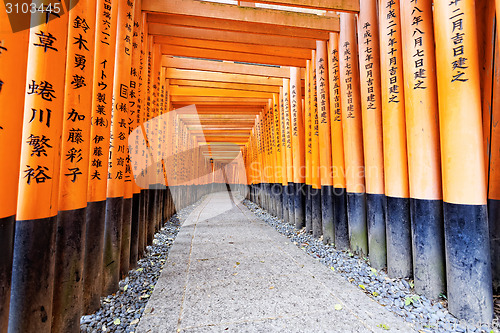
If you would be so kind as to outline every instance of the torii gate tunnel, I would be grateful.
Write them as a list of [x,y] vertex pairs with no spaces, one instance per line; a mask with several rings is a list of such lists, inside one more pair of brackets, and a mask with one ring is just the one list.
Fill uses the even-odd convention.
[[231,188],[289,223],[342,250],[349,250],[368,258],[375,269],[385,269],[392,278],[413,278],[416,292],[431,298],[447,295],[450,312],[458,318],[487,323],[493,319],[493,293],[500,291],[500,100],[500,51],[494,13],[500,14],[500,0],[258,0],[254,2],[179,0],[46,0],[18,1],[2,0],[0,10],[0,332],[78,332],[80,316],[97,310],[100,297],[117,291],[119,282],[136,265],[165,219],[210,192]]

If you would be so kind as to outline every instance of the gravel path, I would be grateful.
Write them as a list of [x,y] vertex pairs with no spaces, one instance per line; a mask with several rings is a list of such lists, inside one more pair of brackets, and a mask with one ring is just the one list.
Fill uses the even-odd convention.
[[129,272],[129,276],[120,282],[120,289],[117,293],[101,298],[101,308],[92,314],[81,317],[80,324],[81,332],[134,332],[145,309],[149,298],[152,293],[167,257],[168,253],[181,226],[194,209],[205,198],[201,198],[198,202],[179,211],[170,218],[159,232],[155,234],[152,246],[148,246],[144,258],[139,261],[136,269]]
[[314,258],[330,268],[350,282],[363,290],[366,294],[391,311],[414,325],[421,333],[432,332],[447,332],[453,333],[460,332],[477,332],[486,333],[499,332],[498,328],[500,327],[499,313],[496,313],[493,323],[489,326],[485,325],[480,327],[468,325],[460,321],[448,312],[446,299],[444,295],[438,300],[432,300],[414,293],[412,280],[404,279],[392,279],[383,271],[378,271],[371,267],[368,259],[359,257],[349,252],[339,251],[330,245],[324,245],[321,239],[315,239],[303,229],[298,231],[291,225],[273,216],[254,203],[244,199],[243,204],[262,220],[273,227],[280,233],[289,238],[292,242]]

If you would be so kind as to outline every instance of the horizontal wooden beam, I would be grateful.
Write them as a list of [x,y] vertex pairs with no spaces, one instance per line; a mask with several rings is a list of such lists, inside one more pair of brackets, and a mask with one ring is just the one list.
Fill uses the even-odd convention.
[[215,41],[211,41],[196,39],[184,38],[168,36],[154,36],[154,43],[205,49],[224,51],[229,51],[243,53],[256,54],[290,58],[307,59],[311,59],[311,52],[309,49],[305,49],[288,47],[266,46],[255,47],[255,45],[242,43]]
[[183,120],[202,121],[205,119],[217,119],[226,120],[229,118],[231,118],[235,120],[251,120],[255,119],[255,115],[240,114],[228,115],[213,113],[215,114],[179,114],[178,117]]
[[182,87],[170,85],[170,96],[191,96],[214,97],[231,97],[254,98],[272,98],[274,94],[270,93],[251,91],[246,91],[230,89],[211,88],[201,87]]
[[207,111],[202,111],[198,110],[199,115],[200,114],[227,114],[231,115],[236,114],[249,114],[256,115],[261,113],[263,111],[260,109],[251,109],[245,110],[229,108],[217,107],[218,108],[213,110]]
[[209,87],[214,88],[229,89],[247,91],[254,91],[272,93],[279,93],[279,87],[275,86],[261,85],[246,84],[217,82],[201,81],[172,79],[169,83],[172,85],[188,87]]
[[277,78],[257,76],[252,75],[234,74],[225,73],[207,72],[196,71],[188,70],[182,70],[170,68],[167,68],[166,73],[166,79],[181,79],[203,81],[211,81],[220,82],[237,83],[248,84],[267,85],[278,86],[278,87],[283,85],[283,79]]
[[200,58],[223,60],[227,60],[243,62],[248,62],[273,65],[301,67],[305,67],[306,61],[305,59],[290,58],[264,55],[220,50],[205,49],[193,47],[182,46],[167,44],[161,44],[161,50],[162,54],[167,55]]
[[184,69],[225,73],[242,74],[269,77],[286,78],[290,78],[290,67],[276,67],[257,65],[240,64],[231,62],[221,61],[215,61],[196,59],[182,58],[167,56],[162,56],[162,66],[180,69]]
[[359,0],[254,0],[249,2],[251,2],[271,4],[284,6],[288,6],[317,9],[331,11],[350,12],[359,12],[360,7]]
[[249,133],[234,133],[228,132],[223,134],[221,133],[203,133],[202,135],[208,138],[218,138],[222,137],[241,138],[247,138],[249,137]]
[[257,45],[266,45],[314,49],[316,44],[315,40],[303,38],[269,35],[265,35],[254,33],[246,33],[227,31],[221,31],[190,27],[172,26],[152,23],[148,25],[148,33],[151,35],[156,35],[175,36],[185,38],[193,38],[205,40],[223,41],[245,43]]
[[166,13],[170,14],[200,17],[205,17],[214,19],[247,22],[304,28],[331,31],[339,31],[339,17],[321,16],[317,15],[292,12],[288,12],[261,8],[243,7],[234,5],[200,1],[194,0],[171,0],[167,1],[161,0],[142,0],[142,10],[146,12]]
[[245,143],[249,140],[246,138],[242,138],[224,137],[219,137],[217,138],[208,138],[205,140],[205,138],[200,138],[201,140],[208,142],[230,142]]
[[[194,129],[190,127],[189,129],[188,127],[189,132],[193,134],[208,134],[212,135],[217,134],[221,134],[221,130],[215,130],[209,129],[211,130],[203,129]],[[226,129],[225,128],[224,133],[233,134],[241,134],[239,135],[247,134],[247,135],[252,131],[249,129],[245,129],[233,128],[231,129]]]
[[315,40],[323,40],[328,39],[328,31],[305,28],[290,27],[267,24],[238,21],[220,20],[209,18],[184,16],[161,14],[148,14],[148,22],[151,23],[165,24],[171,26],[180,26],[207,29],[214,31],[231,31],[235,32],[268,35],[272,35],[305,38]]

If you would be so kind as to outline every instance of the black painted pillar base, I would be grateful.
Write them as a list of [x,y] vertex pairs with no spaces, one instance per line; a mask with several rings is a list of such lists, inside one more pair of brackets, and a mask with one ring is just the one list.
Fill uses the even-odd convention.
[[333,205],[333,186],[321,186],[321,212],[322,216],[323,238],[323,244],[333,244],[335,239],[334,230]]
[[278,216],[278,208],[277,210],[278,203],[278,199],[276,191],[276,185],[275,183],[271,183],[269,188],[271,201],[272,205],[272,212],[273,216]]
[[489,238],[487,211],[486,205],[473,205],[455,204],[444,202],[443,206],[446,255],[447,287],[448,307],[449,311],[458,318],[475,323],[490,323],[493,317],[493,303]]
[[119,287],[120,273],[120,264],[121,242],[122,230],[123,208],[123,197],[117,197],[115,198],[107,198],[106,203],[106,212],[104,238],[103,269],[103,283],[102,296],[110,295],[117,291]]
[[281,184],[276,183],[274,184],[273,185],[273,192],[275,199],[276,217],[279,217],[277,218],[282,219],[283,215],[282,196],[282,189]]
[[60,211],[57,218],[56,247],[54,284],[52,322],[52,332],[77,332],[80,327],[80,318],[83,312],[83,281],[84,259],[85,234],[86,222],[86,208],[76,209],[77,210]]
[[139,233],[139,227],[140,223],[139,219],[139,215],[141,199],[141,193],[134,193],[132,200],[132,214],[131,223],[130,252],[129,269],[133,269],[137,266],[137,262],[139,259],[138,253]]
[[374,194],[366,193],[366,210],[368,233],[368,252],[371,266],[378,270],[387,267],[386,233],[386,215],[385,217],[386,210],[386,199],[384,194]]
[[411,237],[410,215],[409,204],[409,198],[400,198],[387,196],[386,229],[387,251],[387,259],[388,275],[392,278],[408,278],[412,276],[413,269],[412,264]]
[[312,211],[311,190],[312,186],[306,184],[305,187],[306,196],[305,201],[305,226],[307,234],[312,232]]
[[312,206],[311,204],[312,220],[312,233],[314,238],[318,238],[322,236],[323,232],[322,219],[322,208],[321,189],[311,188],[311,200]]
[[51,332],[52,308],[52,302],[54,283],[55,251],[55,245],[57,216],[47,218],[31,220],[16,221],[14,247],[12,278],[9,320],[9,332]]
[[347,194],[345,188],[337,188],[333,187],[333,201],[335,232],[335,245],[336,249],[346,251],[350,248],[349,237],[348,221],[347,214]]
[[500,200],[488,199],[488,216],[489,222],[490,244],[490,248],[492,264],[492,281],[494,295],[500,293]]
[[[159,202],[159,191],[155,188],[154,188],[150,190],[154,193],[154,197],[153,216],[154,223],[153,230],[154,228],[153,235],[153,239],[155,233],[158,232],[159,228]],[[186,197],[184,197],[184,202],[186,202]]]
[[271,184],[265,183],[263,184],[264,198],[264,209],[268,211],[269,213],[273,214],[272,209],[272,207],[270,199],[270,195],[269,186]]
[[106,206],[106,201],[88,202],[86,212],[86,226],[84,264],[84,279],[83,293],[84,297],[83,304],[83,314],[89,314],[95,312],[100,306],[100,297],[102,293],[103,252],[104,250],[104,233]]
[[287,195],[288,203],[288,212],[289,216],[288,219],[288,223],[292,225],[295,225],[295,184],[291,182],[287,184],[288,192],[288,197]]
[[412,224],[412,240],[414,279],[415,289],[417,293],[422,294],[432,299],[437,299],[440,293],[446,293],[446,273],[443,220],[443,202],[439,200],[410,199],[411,216]]
[[139,229],[138,234],[139,232],[138,243],[138,258],[140,259],[144,257],[144,253],[146,248],[147,236],[147,222],[148,200],[147,202],[148,191],[144,189],[141,189],[140,197],[139,210]]
[[288,186],[286,185],[282,185],[283,192],[282,199],[282,204],[283,218],[282,218],[284,222],[288,223],[289,219],[289,215],[288,196],[289,196],[288,191]]
[[131,234],[132,222],[132,212],[133,198],[123,198],[123,207],[122,230],[121,242],[120,263],[120,280],[126,277],[128,273],[130,265]]
[[10,299],[12,266],[14,241],[15,215],[8,217],[0,218],[0,298],[0,332],[7,332]]
[[156,225],[155,216],[155,206],[156,202],[155,198],[155,194],[154,190],[150,189],[149,188],[148,192],[147,223],[147,238],[145,246],[150,245],[151,245],[153,241],[155,230],[155,223]]
[[368,253],[368,238],[366,218],[366,204],[365,193],[353,193],[347,192],[347,212],[349,228],[349,237],[351,250],[355,253],[361,256],[366,256]]
[[305,213],[305,199],[304,194],[305,184],[301,183],[295,183],[294,209],[295,221],[295,227],[298,231],[299,230],[305,227],[306,222]]

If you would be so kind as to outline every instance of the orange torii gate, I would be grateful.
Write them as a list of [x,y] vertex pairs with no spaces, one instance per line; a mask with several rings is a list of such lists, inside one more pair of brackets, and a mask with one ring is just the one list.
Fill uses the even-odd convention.
[[[272,9],[188,0],[99,0],[75,0],[59,15],[38,12],[28,15],[32,25],[21,31],[0,4],[0,147],[1,169],[0,247],[5,255],[0,261],[0,331],[70,332],[78,330],[78,317],[99,308],[99,297],[117,291],[119,282],[136,263],[165,219],[212,190],[236,189],[283,220],[338,248],[369,258],[374,269],[386,268],[392,278],[414,278],[416,291],[433,299],[446,292],[450,312],[461,319],[490,322],[493,314],[492,292],[499,289],[498,138],[496,127],[499,54],[492,1],[434,1],[362,1],[264,0],[254,2],[318,9],[321,15],[289,12]],[[180,111],[195,103],[197,112]],[[495,3],[500,15],[500,0]]]

